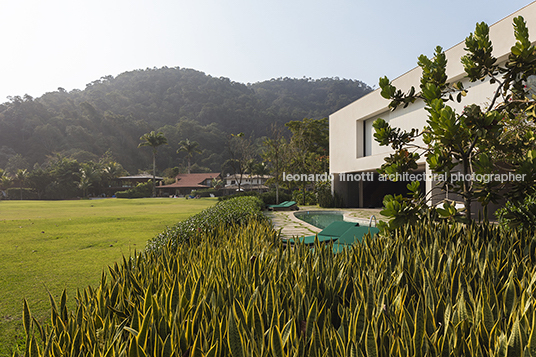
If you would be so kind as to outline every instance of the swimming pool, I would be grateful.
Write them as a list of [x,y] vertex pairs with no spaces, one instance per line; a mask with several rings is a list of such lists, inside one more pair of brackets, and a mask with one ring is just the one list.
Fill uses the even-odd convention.
[[295,217],[306,222],[315,226],[322,229],[326,228],[330,223],[337,221],[343,221],[344,217],[343,213],[339,212],[332,212],[328,211],[324,212],[320,211],[303,211],[294,213]]

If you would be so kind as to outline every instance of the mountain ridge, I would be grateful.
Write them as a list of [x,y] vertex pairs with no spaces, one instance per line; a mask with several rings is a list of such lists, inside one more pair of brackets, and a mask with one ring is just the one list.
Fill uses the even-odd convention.
[[131,173],[150,166],[149,153],[137,148],[140,136],[151,130],[164,131],[170,145],[159,149],[158,165],[161,169],[180,165],[182,159],[176,152],[178,142],[186,138],[199,141],[203,154],[198,157],[199,165],[216,171],[226,158],[224,150],[227,136],[232,133],[242,132],[257,137],[264,136],[272,123],[283,124],[289,121],[325,117],[371,91],[369,86],[358,80],[331,78],[276,78],[265,81],[245,84],[233,81],[225,77],[213,77],[195,69],[174,67],[131,70],[115,76],[104,76],[87,84],[85,89],[67,91],[62,88],[35,98],[28,95],[9,97],[9,101],[0,104],[0,168],[5,168],[14,156],[24,159],[28,166],[45,163],[48,157],[57,153],[81,159],[95,159],[110,149],[114,156]]

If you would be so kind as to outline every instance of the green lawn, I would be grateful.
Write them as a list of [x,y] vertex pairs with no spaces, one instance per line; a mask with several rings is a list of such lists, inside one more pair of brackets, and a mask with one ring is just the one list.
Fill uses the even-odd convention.
[[11,348],[23,334],[21,316],[23,298],[27,299],[33,314],[44,321],[49,315],[49,305],[47,289],[58,298],[65,288],[71,303],[76,289],[97,284],[103,269],[137,250],[143,250],[146,242],[164,229],[214,204],[216,199],[201,199],[191,200],[163,198],[145,199],[120,199],[53,201],[0,201],[0,356],[10,356]]

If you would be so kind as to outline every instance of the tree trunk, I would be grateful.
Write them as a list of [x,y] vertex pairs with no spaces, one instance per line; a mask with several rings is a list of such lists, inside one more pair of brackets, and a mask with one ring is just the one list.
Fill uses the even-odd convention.
[[306,181],[302,181],[304,182],[303,185],[303,206],[307,205],[306,204]]
[[466,181],[467,176],[469,173],[469,159],[465,157],[462,158],[463,168],[463,175],[464,173],[463,182],[463,192],[464,204],[466,215],[466,217],[470,220],[472,220],[472,213],[471,208],[472,198],[472,194],[470,191],[470,187],[471,183],[467,180]]

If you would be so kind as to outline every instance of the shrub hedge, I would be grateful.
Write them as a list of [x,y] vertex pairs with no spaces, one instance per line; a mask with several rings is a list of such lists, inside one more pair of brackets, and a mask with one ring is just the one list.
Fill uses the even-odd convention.
[[159,250],[164,246],[169,244],[174,247],[181,243],[212,232],[221,225],[228,226],[235,224],[241,225],[246,223],[251,220],[267,220],[260,211],[263,205],[262,201],[255,197],[239,197],[232,199],[219,202],[214,206],[210,207],[191,217],[184,221],[180,222],[173,227],[169,227],[157,236],[148,242],[146,246],[146,250]]

